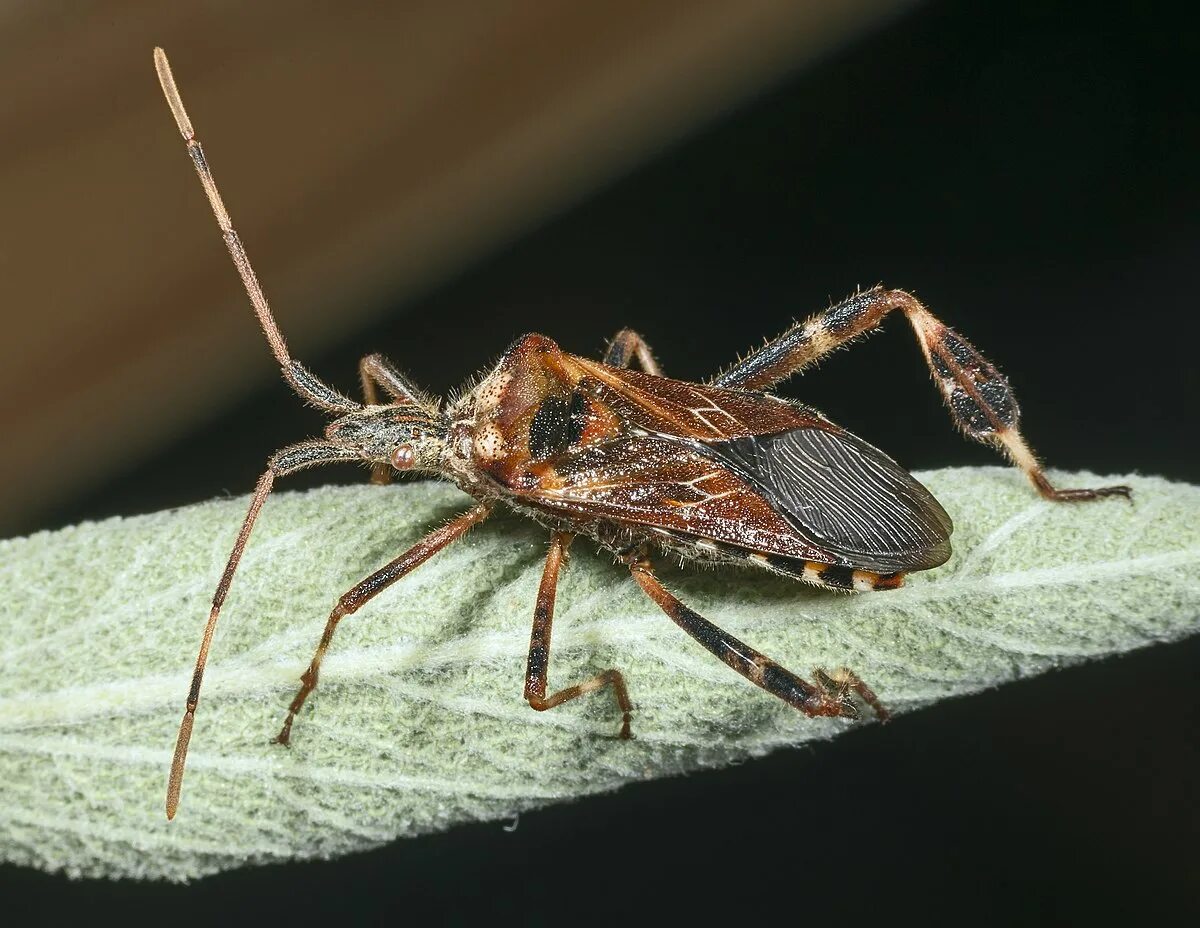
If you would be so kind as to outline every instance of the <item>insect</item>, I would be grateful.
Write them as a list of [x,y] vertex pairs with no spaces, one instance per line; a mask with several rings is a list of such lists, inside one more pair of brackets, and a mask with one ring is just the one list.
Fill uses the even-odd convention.
[[449,479],[477,501],[475,506],[429,534],[338,598],[275,741],[287,745],[296,716],[317,685],[322,661],[340,621],[486,519],[499,503],[527,515],[551,530],[549,549],[535,605],[523,696],[535,710],[547,710],[595,690],[610,689],[621,714],[620,736],[629,737],[633,704],[619,669],[609,669],[575,685],[550,692],[548,670],[557,581],[573,538],[586,535],[615,556],[641,588],[679,627],[736,672],[807,715],[858,718],[860,702],[885,719],[888,712],[866,683],[848,668],[803,679],[694,612],[659,583],[652,558],[662,551],[709,563],[749,565],[832,590],[862,592],[897,588],[907,572],[936,568],[949,558],[952,521],[933,495],[887,455],[831,422],[815,409],[766,392],[778,383],[879,324],[894,310],[906,316],[954,422],[966,436],[993,445],[1019,466],[1046,499],[1072,502],[1131,493],[1127,486],[1064,490],[1053,487],[1018,429],[1018,408],[1007,381],[982,355],[905,291],[870,288],[793,327],[704,384],[665,378],[646,343],[631,329],[619,331],[600,362],[567,353],[546,336],[527,334],[506,351],[496,366],[451,402],[428,398],[381,355],[368,355],[358,365],[365,402],[356,402],[327,385],[291,357],[213,178],[162,49],[153,52],[159,81],[270,348],[293,392],[331,417],[323,437],[290,445],[269,457],[215,592],[188,694],[168,782],[166,816],[175,816],[206,661],[220,611],[258,515],[277,479],[307,468],[339,462],[366,462],[379,482],[394,472],[419,471]]

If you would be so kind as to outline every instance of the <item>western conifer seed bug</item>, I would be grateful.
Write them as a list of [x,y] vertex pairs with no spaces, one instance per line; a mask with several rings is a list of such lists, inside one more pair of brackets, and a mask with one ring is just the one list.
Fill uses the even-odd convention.
[[424,395],[380,355],[368,355],[358,365],[365,402],[355,402],[319,380],[291,356],[220,195],[161,48],[153,55],[160,83],[267,341],[292,391],[333,418],[322,437],[290,445],[269,457],[213,597],[170,770],[166,804],[168,819],[176,813],[202,678],[217,619],[257,517],[277,478],[311,467],[338,462],[367,462],[382,483],[392,471],[422,471],[452,481],[477,503],[339,597],[275,741],[287,745],[296,715],[318,683],[320,665],[339,622],[478,524],[501,502],[550,529],[550,547],[535,605],[523,695],[533,709],[545,711],[596,689],[611,688],[622,716],[620,735],[629,738],[632,703],[618,668],[551,693],[547,675],[557,580],[572,539],[583,534],[611,552],[670,619],[736,672],[809,716],[857,717],[859,700],[884,719],[888,713],[870,688],[852,670],[814,671],[812,682],[802,679],[694,612],[659,583],[651,555],[664,550],[687,559],[757,567],[832,590],[862,592],[897,588],[907,572],[938,567],[950,557],[951,519],[933,496],[891,458],[808,407],[766,391],[899,311],[908,320],[953,421],[966,436],[994,446],[1022,470],[1046,499],[1072,502],[1130,493],[1128,486],[1065,490],[1053,487],[1018,429],[1018,408],[1007,381],[985,358],[907,292],[874,287],[794,326],[704,384],[665,378],[644,340],[630,329],[619,331],[600,362],[568,354],[546,336],[527,334],[508,349],[494,368],[450,403]]

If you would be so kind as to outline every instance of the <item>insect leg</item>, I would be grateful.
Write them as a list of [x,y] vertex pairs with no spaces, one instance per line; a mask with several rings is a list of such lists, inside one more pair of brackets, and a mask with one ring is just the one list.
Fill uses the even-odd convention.
[[204,631],[177,739],[169,780],[166,807],[168,819],[173,818],[177,807],[186,758],[208,654],[222,606],[258,515],[272,488],[275,479],[311,467],[342,461],[358,461],[357,455],[339,446],[313,441],[294,445],[276,452],[269,460],[267,468],[257,483],[246,515],[215,592]]
[[1113,495],[1130,496],[1130,487],[1120,486],[1089,489],[1055,489],[1019,430],[1019,408],[1006,378],[969,343],[935,317],[916,298],[906,292],[878,287],[858,293],[823,313],[799,323],[713,380],[714,386],[764,391],[832,351],[876,327],[895,309],[906,315],[956,427],[969,438],[992,445],[1025,472],[1044,498],[1059,501],[1087,500]]
[[397,403],[415,403],[421,400],[420,394],[404,375],[399,372],[390,361],[381,354],[373,353],[362,358],[359,363],[359,374],[367,405],[378,405],[378,395],[376,387],[380,387]]
[[581,683],[564,689],[547,696],[547,675],[553,616],[559,572],[567,557],[567,550],[574,537],[568,533],[556,531],[551,535],[551,543],[537,597],[527,663],[524,697],[535,710],[544,711],[582,695],[610,685],[623,716],[620,737],[629,739],[632,706],[622,674],[614,669],[608,669]]
[[[419,393],[406,378],[382,355],[374,353],[361,358],[359,362],[359,375],[365,402],[369,406],[379,405],[378,387],[399,404],[420,402]],[[374,464],[371,471],[371,482],[380,486],[391,482],[392,468],[385,464]]]
[[819,667],[814,669],[814,676],[823,689],[837,692],[839,699],[853,690],[864,702],[868,704],[882,721],[890,720],[890,712],[884,707],[876,694],[855,672],[845,667],[840,668],[831,674]]
[[857,719],[859,712],[848,696],[850,689],[860,694],[884,721],[889,715],[872,691],[851,671],[840,671],[837,677],[818,670],[815,684],[803,680],[774,661],[713,624],[684,604],[661,585],[644,555],[634,555],[628,561],[634,579],[654,602],[680,627],[714,655],[751,682],[810,716],[839,716]]
[[271,350],[282,369],[283,376],[296,393],[317,406],[331,412],[351,412],[360,406],[322,382],[289,355],[285,341],[273,317],[269,304],[221,197],[206,157],[182,102],[167,57],[160,47],[154,50],[155,65],[161,86],[218,224],[224,241],[241,279]]
[[662,376],[661,369],[646,343],[640,334],[631,329],[625,328],[618,332],[609,344],[602,363],[621,368],[629,367],[635,358],[646,373],[656,376]]
[[342,618],[352,614],[382,591],[439,552],[486,518],[490,511],[490,505],[479,505],[431,532],[398,557],[363,580],[341,596],[331,612],[311,662],[301,678],[302,685],[290,705],[284,724],[274,741],[285,745],[289,744],[291,729],[296,715],[318,683],[320,666],[337,626]]

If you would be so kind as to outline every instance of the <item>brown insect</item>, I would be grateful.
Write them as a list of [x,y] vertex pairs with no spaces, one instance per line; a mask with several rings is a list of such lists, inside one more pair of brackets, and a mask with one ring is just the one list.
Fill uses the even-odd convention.
[[213,599],[183,716],[168,783],[166,816],[174,817],[205,664],[218,616],[256,519],[276,479],[306,468],[349,460],[369,463],[378,482],[395,471],[423,471],[451,480],[479,502],[339,597],[276,741],[288,744],[294,719],[318,682],[321,662],[339,621],[483,521],[502,502],[551,529],[550,547],[535,607],[523,697],[535,710],[546,710],[595,690],[610,686],[622,714],[620,737],[629,737],[632,704],[621,673],[614,668],[550,694],[547,673],[557,579],[573,537],[584,534],[615,555],[650,598],[680,627],[739,674],[808,715],[857,718],[856,696],[883,718],[888,714],[872,690],[851,671],[815,671],[810,683],[727,633],[679,601],[656,579],[650,555],[657,550],[707,562],[748,564],[837,591],[869,591],[899,587],[906,572],[937,567],[950,557],[951,519],[933,496],[887,455],[834,424],[816,410],[764,391],[876,325],[895,309],[907,316],[955,423],[969,437],[996,446],[1024,471],[1045,498],[1062,501],[1131,494],[1128,486],[1061,490],[1052,486],[1018,430],[1018,407],[1007,382],[986,359],[906,292],[875,287],[803,321],[704,385],[664,378],[646,343],[631,329],[616,334],[601,363],[566,353],[544,335],[519,338],[490,372],[450,404],[425,396],[379,354],[362,358],[359,370],[366,403],[357,403],[328,386],[291,358],[189,122],[163,50],[153,53],[160,82],[243,283],[285,380],[300,397],[334,417],[322,437],[276,451],[260,479]]

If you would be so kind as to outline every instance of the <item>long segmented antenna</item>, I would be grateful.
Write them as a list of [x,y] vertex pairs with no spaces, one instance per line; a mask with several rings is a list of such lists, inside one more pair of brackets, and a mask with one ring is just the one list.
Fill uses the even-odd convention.
[[244,285],[271,349],[279,363],[286,368],[290,366],[291,360],[285,341],[276,324],[267,301],[222,199],[200,143],[196,138],[193,126],[187,114],[166,55],[162,48],[156,47],[154,51],[155,66],[162,89],[180,132],[183,137],[228,249]]
[[348,412],[362,407],[324,384],[290,356],[286,343],[275,321],[269,304],[221,197],[204,152],[185,109],[166,55],[162,48],[156,47],[154,51],[155,68],[164,94],[210,204],[225,243],[273,354],[282,368],[285,377],[294,390],[315,404],[332,412]]
[[[317,406],[334,413],[354,412],[362,407],[325,384],[292,359],[238,235],[234,229],[179,93],[165,53],[161,48],[154,48],[154,61],[160,84],[208,199],[224,240],[273,354],[281,366],[285,379],[297,393]],[[309,467],[346,460],[358,460],[357,452],[326,442],[306,442],[282,450],[273,455],[255,490],[246,516],[215,593],[195,666],[175,749],[168,783],[166,810],[168,819],[173,818],[177,810],[187,754],[207,658],[221,608],[259,512],[276,478]]]

